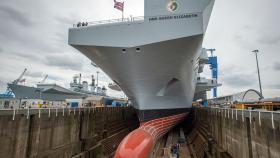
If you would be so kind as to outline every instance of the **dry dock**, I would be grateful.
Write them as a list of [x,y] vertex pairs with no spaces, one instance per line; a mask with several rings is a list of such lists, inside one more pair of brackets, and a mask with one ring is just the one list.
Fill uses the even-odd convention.
[[139,123],[134,109],[129,107],[107,108],[102,108],[56,109],[32,109],[10,110],[0,110],[0,157],[5,158],[70,158],[68,157],[85,158],[90,157],[94,158],[103,157],[108,157],[112,155],[120,142],[129,132],[138,127]]
[[[260,111],[248,110],[225,109],[217,108],[195,108],[195,127],[201,128],[202,125],[207,132],[209,132],[209,138],[214,141],[206,143],[208,147],[203,151],[210,157],[224,157],[228,156],[236,158],[280,158],[280,114],[279,112]],[[213,150],[213,146],[217,146],[215,150]]]
[[[87,108],[65,109],[40,109],[0,110],[0,157],[11,158],[67,158],[71,157],[76,158],[94,158],[113,157],[115,151],[121,141],[126,135],[139,126],[137,115],[134,109],[129,107],[105,107],[101,108]],[[193,111],[186,120],[156,143],[151,157],[161,158],[170,156],[170,152],[173,146],[178,143],[179,138],[185,137],[185,143],[179,142],[180,146],[179,151],[180,157],[207,158],[280,158],[280,112],[228,109],[218,108],[194,108]]]

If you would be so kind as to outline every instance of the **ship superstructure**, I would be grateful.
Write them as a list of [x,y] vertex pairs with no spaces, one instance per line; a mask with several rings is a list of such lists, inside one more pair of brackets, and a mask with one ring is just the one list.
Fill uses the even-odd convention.
[[95,85],[95,80],[94,75],[90,76],[92,77],[92,82],[89,86],[87,81],[82,81],[82,76],[81,74],[77,75],[74,75],[73,80],[70,84],[70,89],[60,86],[54,83],[50,84],[51,83],[44,83],[49,75],[45,75],[45,76],[42,81],[38,82],[35,87],[26,86],[19,83],[27,81],[25,80],[27,79],[22,79],[27,70],[28,69],[24,69],[23,73],[15,80],[7,85],[7,89],[5,95],[2,96],[5,96],[14,97],[18,99],[34,99],[55,100],[76,99],[84,98],[88,96],[98,95],[99,96],[107,96],[106,91],[107,93],[107,88],[106,90],[105,86],[101,87],[96,84]]
[[133,106],[138,110],[140,120],[145,122],[154,119],[182,113],[187,111],[191,107],[195,92],[198,74],[201,68],[200,61],[200,57],[202,54],[202,43],[203,39],[214,3],[214,0],[145,0],[144,17],[131,18],[107,23],[90,23],[86,26],[80,27],[75,26],[69,29],[69,44],[79,50],[101,68],[125,93],[133,102]]
[[105,87],[105,86],[100,87],[98,84],[98,80],[97,79],[97,84],[95,84],[95,80],[94,75],[91,76],[91,80],[92,80],[91,84],[89,85],[87,81],[82,81],[82,76],[80,73],[79,75],[75,75],[73,76],[73,80],[70,84],[70,90],[81,93],[84,93],[90,95],[99,95],[106,96],[107,90]]

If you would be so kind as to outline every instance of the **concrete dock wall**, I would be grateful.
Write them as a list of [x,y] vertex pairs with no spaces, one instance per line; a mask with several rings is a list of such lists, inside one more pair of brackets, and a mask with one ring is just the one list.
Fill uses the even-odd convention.
[[0,111],[0,157],[11,158],[36,158],[47,158],[92,157],[101,157],[108,156],[114,152],[114,148],[116,148],[124,136],[134,129],[138,127],[139,123],[135,110],[133,108],[125,107],[115,107],[113,108],[93,108],[71,109],[42,109],[39,111],[38,109],[10,110]]
[[219,146],[234,158],[280,158],[280,113],[278,112],[255,111],[247,110],[224,109],[214,108],[195,108],[195,119],[197,123],[201,122],[205,122],[209,125],[210,129],[209,130],[212,136],[218,145]]

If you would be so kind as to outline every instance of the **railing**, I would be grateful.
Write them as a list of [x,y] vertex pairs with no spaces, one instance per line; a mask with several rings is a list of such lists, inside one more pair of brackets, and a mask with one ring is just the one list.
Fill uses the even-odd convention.
[[15,116],[20,114],[25,116],[27,120],[32,115],[33,115],[37,114],[39,119],[41,116],[41,114],[48,114],[48,117],[55,116],[53,117],[57,117],[60,115],[64,116],[69,115],[79,115],[83,112],[84,113],[94,113],[102,111],[108,112],[106,111],[116,111],[118,110],[131,108],[133,108],[129,106],[127,107],[86,107],[68,108],[35,108],[19,109],[13,108],[15,109],[0,109],[0,116],[7,115],[12,117],[12,120],[15,120]]
[[113,19],[107,20],[96,21],[88,22],[80,22],[77,24],[73,24],[73,25],[74,28],[81,27],[91,26],[102,25],[115,23],[114,24],[122,23],[135,22],[144,21],[144,19],[149,19],[149,21],[162,20],[177,19],[190,18],[194,17],[198,17],[199,14],[201,14],[201,12],[195,12],[191,13],[186,13],[178,14],[166,15],[148,16],[141,16],[126,18]]
[[81,22],[77,24],[73,24],[74,29],[76,27],[92,26],[99,25],[109,24],[116,23],[116,24],[119,23],[131,22],[144,21],[144,16],[137,16],[139,17],[123,18],[115,19],[103,20],[99,21],[85,22]]
[[253,118],[256,118],[256,122],[258,120],[260,127],[262,123],[261,119],[265,118],[271,120],[271,124],[273,129],[275,128],[275,123],[274,123],[277,119],[279,122],[280,118],[280,111],[270,111],[256,110],[238,109],[225,108],[211,107],[198,107],[198,109],[206,110],[212,115],[220,116],[220,117],[228,119],[237,120],[241,119],[244,123],[245,118],[249,118],[249,122],[252,123]]

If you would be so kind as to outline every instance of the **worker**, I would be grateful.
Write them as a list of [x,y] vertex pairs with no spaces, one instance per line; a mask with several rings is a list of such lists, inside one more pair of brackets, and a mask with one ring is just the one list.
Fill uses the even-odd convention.
[[78,22],[77,27],[80,27],[81,26],[81,22]]

